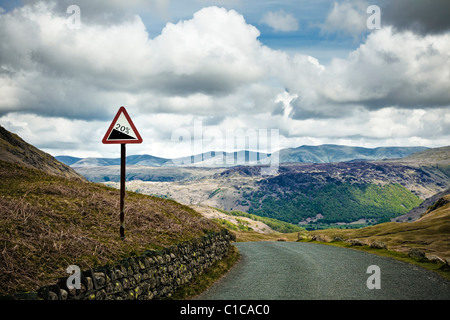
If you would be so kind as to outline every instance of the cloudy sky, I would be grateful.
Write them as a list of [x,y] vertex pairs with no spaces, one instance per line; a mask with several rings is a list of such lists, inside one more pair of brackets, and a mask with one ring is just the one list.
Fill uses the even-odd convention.
[[54,155],[118,157],[120,147],[113,145],[103,145],[101,141],[119,108],[125,106],[144,142],[138,145],[128,145],[127,154],[148,154],[164,157],[185,156],[202,148],[233,149],[233,141],[244,132],[277,129],[279,133],[277,148],[330,143],[369,147],[386,146],[416,146],[439,147],[450,143],[450,0],[417,1],[399,0],[288,0],[280,1],[258,0],[108,0],[92,1],[88,0],[46,1],[0,1],[0,125],[17,134],[30,143]]

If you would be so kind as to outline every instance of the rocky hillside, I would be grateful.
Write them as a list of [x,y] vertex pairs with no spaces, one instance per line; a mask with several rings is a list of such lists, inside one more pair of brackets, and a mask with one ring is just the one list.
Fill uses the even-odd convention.
[[[426,198],[449,186],[449,179],[436,174],[424,168],[417,168],[399,164],[361,161],[359,162],[346,162],[331,164],[310,164],[281,166],[278,175],[266,177],[256,182],[254,190],[243,190],[240,202],[236,202],[240,210],[259,215],[275,218],[293,223],[297,223],[319,218],[316,224],[345,223],[377,223],[389,220],[406,213],[418,205]],[[222,173],[223,176],[244,175],[252,174],[252,170],[241,168],[234,168]]]
[[[384,161],[354,161],[337,163],[309,164],[301,163],[281,165],[277,174],[266,176],[260,175],[260,168],[256,166],[244,166],[208,172],[205,176],[189,180],[166,182],[129,181],[126,186],[130,190],[172,199],[188,205],[200,204],[219,208],[230,211],[237,210],[277,219],[295,224],[306,223],[312,228],[320,226],[325,227],[334,224],[344,223],[353,227],[386,221],[406,214],[426,199],[450,187],[450,178],[434,166],[411,166],[403,163]],[[117,183],[109,182],[109,186],[118,187]]]
[[406,214],[398,217],[395,220],[395,222],[409,222],[414,221],[418,219],[427,212],[429,208],[439,200],[439,199],[450,195],[450,189],[447,189],[432,196],[426,199],[418,206],[414,208]]
[[40,150],[26,142],[16,134],[12,133],[0,126],[0,160],[7,162],[19,164],[23,165],[27,167],[41,170],[49,174],[68,178],[85,179],[69,166],[60,162],[50,155]]

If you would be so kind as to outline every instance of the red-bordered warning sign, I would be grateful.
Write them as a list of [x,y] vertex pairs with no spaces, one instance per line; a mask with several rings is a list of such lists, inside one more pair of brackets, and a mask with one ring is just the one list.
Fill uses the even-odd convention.
[[102,141],[105,144],[119,144],[138,143],[142,143],[143,140],[133,123],[125,108],[122,106],[119,110],[106,133]]

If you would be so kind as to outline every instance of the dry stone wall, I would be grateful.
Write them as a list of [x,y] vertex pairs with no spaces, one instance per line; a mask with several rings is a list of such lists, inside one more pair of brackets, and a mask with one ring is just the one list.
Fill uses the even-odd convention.
[[[122,260],[116,264],[99,267],[81,272],[81,286],[77,289],[69,289],[66,282],[70,276],[62,278],[55,284],[40,288],[34,295],[35,299],[54,300],[146,300],[159,299],[169,296],[180,286],[188,282],[195,276],[201,274],[216,261],[222,259],[229,249],[231,241],[235,240],[234,235],[224,229],[217,233],[211,233],[205,236],[160,250],[147,251],[143,255]],[[27,295],[28,299],[33,295]],[[20,299],[20,295],[15,297]]]

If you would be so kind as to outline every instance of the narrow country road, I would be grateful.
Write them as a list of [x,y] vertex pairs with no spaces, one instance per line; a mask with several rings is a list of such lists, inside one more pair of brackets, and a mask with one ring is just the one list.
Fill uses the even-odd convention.
[[[196,298],[200,300],[330,300],[346,299],[351,300],[393,300],[397,299],[408,300],[427,300],[431,299],[450,300],[450,282],[433,273],[409,264],[363,252],[354,250],[318,244],[297,242],[248,242],[246,243],[235,243],[242,255],[242,259],[230,272],[207,291]],[[368,289],[368,279],[370,284],[380,283],[380,288]],[[368,267],[374,265],[379,267],[379,272],[368,271]]]

